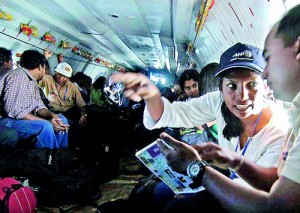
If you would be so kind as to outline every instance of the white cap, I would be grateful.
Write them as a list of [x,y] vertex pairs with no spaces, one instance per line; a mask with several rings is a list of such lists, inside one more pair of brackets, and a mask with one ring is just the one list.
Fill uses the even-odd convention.
[[54,70],[59,73],[69,78],[72,76],[72,68],[68,63],[64,62],[61,63],[60,62]]

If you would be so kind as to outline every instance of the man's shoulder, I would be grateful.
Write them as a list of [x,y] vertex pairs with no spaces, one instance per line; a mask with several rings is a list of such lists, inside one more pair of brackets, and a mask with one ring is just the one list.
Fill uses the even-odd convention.
[[24,72],[21,71],[21,68],[19,68],[12,70],[8,70],[2,73],[1,72],[0,78],[3,79],[13,78],[20,79],[21,76],[26,76]]

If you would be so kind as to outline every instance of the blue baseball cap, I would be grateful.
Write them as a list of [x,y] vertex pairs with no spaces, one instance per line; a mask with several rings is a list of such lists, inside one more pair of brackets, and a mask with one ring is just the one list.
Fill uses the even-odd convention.
[[223,72],[233,68],[244,68],[248,69],[262,73],[265,67],[265,61],[263,57],[263,51],[260,49],[254,46],[246,44],[243,44],[239,42],[225,51],[221,56],[219,66],[215,74],[215,77],[219,76],[225,73]]

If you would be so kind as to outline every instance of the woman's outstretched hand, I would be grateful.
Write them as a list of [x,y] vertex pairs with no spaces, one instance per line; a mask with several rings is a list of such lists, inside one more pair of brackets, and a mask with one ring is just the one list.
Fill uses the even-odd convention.
[[146,100],[155,97],[159,96],[160,98],[160,92],[158,88],[153,84],[147,76],[141,73],[133,73],[127,72],[129,73],[121,73],[113,74],[112,77],[112,81],[115,83],[124,83],[125,85],[124,96],[127,97],[136,102],[138,102],[142,99]]

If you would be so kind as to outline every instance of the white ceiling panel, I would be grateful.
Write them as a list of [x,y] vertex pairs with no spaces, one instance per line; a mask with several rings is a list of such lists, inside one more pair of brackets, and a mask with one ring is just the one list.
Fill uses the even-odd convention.
[[[33,24],[38,27],[40,37],[46,32],[51,32],[58,41],[55,45],[41,42],[40,38],[32,38],[29,42],[25,35],[19,35],[22,41],[31,43],[41,49],[48,47],[56,53],[63,52],[67,57],[93,64],[94,62],[82,59],[69,50],[63,50],[58,47],[61,40],[68,40],[73,47],[77,45],[92,52],[95,57],[99,57],[113,64],[121,66],[130,71],[138,70],[142,71],[151,68],[165,69],[169,67],[171,73],[179,73],[194,61],[197,65],[199,70],[209,62],[218,62],[220,55],[229,47],[238,41],[262,47],[266,35],[270,28],[286,10],[295,5],[300,3],[300,0],[215,0],[215,4],[209,12],[203,29],[196,37],[195,26],[196,17],[201,5],[201,0],[74,0],[49,0],[45,1],[35,0],[0,0],[0,9],[6,10],[13,15],[14,20],[10,22],[0,21],[0,31],[6,31],[11,37],[17,36],[21,22]],[[192,52],[187,54],[188,43],[194,44]]]

